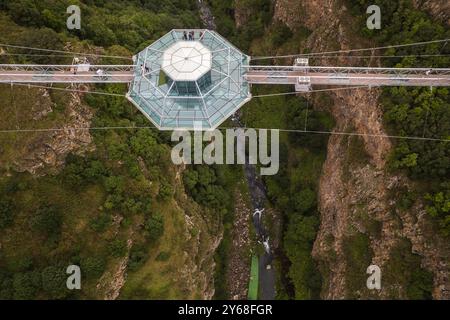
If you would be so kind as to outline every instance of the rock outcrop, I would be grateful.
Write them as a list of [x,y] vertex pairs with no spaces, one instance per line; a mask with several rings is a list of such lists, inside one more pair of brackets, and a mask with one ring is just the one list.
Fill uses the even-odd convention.
[[412,0],[415,7],[421,10],[425,10],[427,12],[437,20],[450,26],[450,2],[446,0]]
[[[382,124],[382,109],[378,102],[379,90],[358,89],[350,91],[336,91],[331,94],[334,103],[330,111],[337,122],[334,131],[339,133],[352,132],[359,136],[331,135],[329,140],[327,158],[324,164],[319,193],[319,208],[321,216],[321,225],[312,253],[314,257],[326,270],[327,275],[322,292],[322,299],[341,299],[346,297],[346,281],[347,257],[344,252],[343,242],[355,230],[368,235],[373,252],[372,263],[379,265],[382,269],[389,259],[390,251],[400,239],[405,238],[411,242],[413,253],[418,254],[422,257],[422,266],[434,274],[434,288],[433,297],[437,299],[448,299],[450,290],[448,254],[450,250],[449,245],[435,233],[419,199],[406,213],[397,209],[395,205],[397,199],[393,198],[393,191],[399,188],[409,189],[412,184],[406,177],[386,172],[386,160],[393,147],[389,138],[380,137],[387,134]],[[288,0],[276,0],[275,19],[283,21],[293,30],[301,23],[313,32],[306,43],[312,52],[350,49],[352,43],[359,42],[358,46],[363,47],[366,40],[358,38],[350,28],[351,18],[342,4],[331,0],[294,1]],[[350,139],[362,139],[363,144],[357,155],[350,154]],[[380,226],[380,234],[375,236],[368,230],[367,223],[370,219]],[[382,299],[388,296],[387,292],[391,284],[387,283],[378,295]],[[349,60],[340,59],[332,62],[347,65]],[[315,64],[327,64],[330,60],[318,61],[314,60]],[[435,5],[428,4],[430,10],[437,10]],[[371,65],[380,64],[373,58]],[[320,101],[314,105],[320,106]],[[357,157],[364,157],[363,161]]]
[[177,254],[182,254],[184,262],[182,269],[177,272],[188,296],[194,296],[199,299],[206,300],[210,300],[214,297],[215,291],[214,280],[215,268],[214,255],[222,240],[223,236],[223,226],[221,220],[211,212],[206,212],[195,203],[186,195],[181,177],[182,175],[182,170],[178,170],[176,177],[176,199],[178,209],[184,218],[184,239],[185,245],[182,252]]
[[[70,101],[66,107],[65,113],[67,121],[62,124],[61,127],[44,130],[38,135],[24,146],[23,156],[14,161],[15,170],[21,172],[28,172],[35,175],[44,174],[46,169],[57,170],[63,166],[67,155],[72,152],[79,154],[83,154],[94,149],[89,129],[93,115],[92,110],[82,102],[80,94],[76,93],[70,93]],[[51,113],[53,104],[46,89],[42,89],[40,92],[44,101],[37,101],[32,108],[32,116],[35,121],[41,120]]]

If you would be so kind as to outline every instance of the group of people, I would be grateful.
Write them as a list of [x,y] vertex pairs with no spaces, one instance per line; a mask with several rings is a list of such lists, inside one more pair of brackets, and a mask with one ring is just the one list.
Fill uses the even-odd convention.
[[[193,31],[188,31],[190,32],[184,31],[183,34],[183,40],[188,41],[186,40],[194,41],[195,39],[195,32]],[[200,40],[203,36],[203,32],[200,32],[199,34],[199,38]]]

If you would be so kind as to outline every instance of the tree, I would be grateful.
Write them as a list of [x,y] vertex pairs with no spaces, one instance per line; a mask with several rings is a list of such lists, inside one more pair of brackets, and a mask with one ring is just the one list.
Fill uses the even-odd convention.
[[87,37],[91,38],[94,42],[101,46],[110,46],[116,43],[117,39],[113,31],[106,26],[102,21],[94,20],[86,25],[86,31]]
[[116,258],[122,257],[126,254],[127,250],[127,243],[125,240],[119,239],[115,239],[110,243],[108,248],[111,255]]
[[294,202],[296,210],[301,213],[305,213],[316,205],[316,193],[312,190],[309,188],[303,188],[301,191],[295,194]]
[[0,300],[9,300],[13,299],[14,293],[13,280],[11,276],[6,273],[0,271]]
[[284,248],[291,263],[289,270],[289,275],[294,285],[296,299],[310,299],[317,298],[319,294],[321,286],[321,279],[310,253],[316,234],[319,222],[316,216],[304,217],[297,214],[290,218],[287,230],[284,237]]
[[33,272],[19,273],[14,274],[13,279],[14,299],[24,300],[25,299],[31,299],[36,298],[36,295],[41,287],[41,278],[40,273],[36,271],[31,271]]
[[41,206],[31,218],[30,221],[30,225],[32,229],[37,231],[50,238],[56,239],[60,235],[62,224],[62,216],[56,207],[47,204],[42,206]]
[[[23,46],[39,48],[55,50],[63,50],[64,48],[63,43],[58,33],[51,29],[47,28],[43,28],[41,29],[28,29],[22,33],[17,37],[16,42],[18,45]],[[56,64],[64,62],[64,58],[59,56],[55,53],[50,52],[43,56],[27,57],[35,63],[40,64]],[[26,53],[26,51],[21,51],[21,53]]]
[[43,21],[41,16],[39,10],[36,5],[36,2],[31,0],[18,0],[16,1],[7,1],[6,7],[9,11],[10,15],[12,16],[13,20],[20,24],[24,24],[30,26],[41,26]]
[[433,273],[423,268],[422,267],[422,257],[416,254],[412,253],[412,246],[410,241],[405,238],[401,238],[399,242],[392,248],[388,260],[383,269],[383,275],[385,282],[390,284],[394,290],[400,290],[395,296],[406,294],[408,299],[432,299],[433,283]]
[[271,26],[270,33],[269,37],[270,37],[271,46],[274,48],[278,48],[291,38],[293,34],[292,32],[287,25],[283,22],[278,20]]
[[425,195],[425,199],[427,200],[428,204],[426,208],[427,213],[429,214],[438,221],[442,231],[445,236],[450,236],[450,183],[443,183],[439,185],[442,191],[437,192],[434,194],[429,193]]
[[133,152],[145,159],[149,164],[156,164],[160,158],[162,151],[161,147],[158,143],[153,133],[149,130],[139,130],[136,135],[133,135],[130,140],[130,144]]
[[172,187],[167,181],[163,180],[162,180],[160,184],[159,193],[158,195],[161,200],[166,201],[171,198],[174,192],[173,188]]
[[89,279],[96,279],[100,277],[103,273],[105,269],[106,265],[106,261],[104,258],[96,256],[92,256],[92,257],[83,258],[82,257],[80,265],[81,264],[82,275],[87,275],[85,276]]
[[183,177],[183,181],[186,188],[188,192],[192,193],[198,182],[198,173],[196,170],[188,169],[184,172]]
[[11,200],[4,199],[0,199],[0,230],[10,226],[13,223],[14,219],[14,208],[13,204]]
[[93,218],[92,219],[89,223],[89,225],[92,229],[93,230],[97,232],[102,232],[106,230],[111,223],[111,216],[108,214],[107,214],[103,213],[105,214],[100,214],[100,215]]
[[151,241],[156,241],[160,239],[164,232],[164,219],[162,215],[158,213],[155,213],[150,216],[147,220],[145,224],[145,229],[147,233],[147,235]]
[[134,271],[141,267],[145,262],[148,258],[148,249],[146,246],[140,245],[134,245],[130,251],[129,261],[128,266],[130,270]]
[[66,284],[67,276],[65,272],[65,268],[62,266],[50,266],[42,270],[41,274],[42,278],[42,287],[44,291],[48,294],[51,299],[62,299],[68,295],[68,290]]

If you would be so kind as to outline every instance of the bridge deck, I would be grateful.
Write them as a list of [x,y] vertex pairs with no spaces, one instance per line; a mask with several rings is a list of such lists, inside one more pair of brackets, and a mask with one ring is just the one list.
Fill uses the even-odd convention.
[[70,72],[62,71],[58,71],[51,73],[39,73],[31,71],[7,72],[0,72],[0,83],[128,83],[132,81],[133,77],[133,73],[124,71],[115,71],[99,75],[95,72],[78,72],[76,75]]
[[247,82],[254,84],[296,84],[300,77],[305,77],[300,79],[305,80],[309,80],[311,85],[326,85],[355,86],[359,85],[378,86],[450,86],[450,75],[432,74],[388,74],[366,73],[336,73],[310,72],[306,73],[301,71],[286,71],[282,72],[278,71],[254,71],[250,70],[246,75]]
[[[333,67],[307,66],[244,66],[247,70],[245,77],[248,82],[254,84],[282,84],[356,86],[360,85],[377,86],[450,86],[450,69],[404,68]],[[136,66],[130,65],[0,65],[0,83],[128,83],[132,81]],[[99,69],[103,74],[98,75]]]

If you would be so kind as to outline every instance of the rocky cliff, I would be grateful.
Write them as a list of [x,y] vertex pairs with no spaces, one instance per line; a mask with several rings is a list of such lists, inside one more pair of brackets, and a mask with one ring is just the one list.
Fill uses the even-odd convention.
[[[26,171],[33,174],[41,174],[47,169],[57,170],[63,166],[67,155],[72,152],[78,154],[83,154],[94,149],[92,142],[92,137],[86,128],[90,127],[93,114],[91,109],[82,103],[80,95],[75,93],[69,93],[70,99],[66,107],[65,114],[66,120],[62,126],[54,128],[56,130],[50,130],[39,135],[23,147],[23,154],[18,158],[13,161],[17,171],[22,172]],[[49,92],[45,89],[38,90],[45,101],[37,101],[32,107],[33,120],[37,123],[52,112],[52,103],[49,97]]]
[[176,187],[177,191],[175,199],[177,203],[177,209],[184,219],[184,246],[181,248],[182,252],[174,252],[174,254],[182,254],[183,266],[179,271],[180,281],[183,282],[186,289],[190,296],[196,299],[209,300],[213,298],[215,293],[214,278],[215,267],[214,256],[216,251],[222,240],[223,234],[223,226],[221,220],[211,212],[202,208],[186,195],[181,177],[181,170],[176,177]]
[[[319,208],[321,216],[321,224],[312,254],[321,266],[324,282],[321,297],[327,299],[340,299],[352,296],[362,298],[372,296],[383,298],[392,297],[405,298],[405,288],[398,288],[398,283],[385,281],[380,292],[375,293],[359,292],[350,294],[348,287],[352,277],[361,277],[364,281],[359,287],[365,287],[366,275],[349,275],[349,256],[345,249],[346,240],[357,234],[362,234],[368,237],[371,254],[371,263],[379,265],[382,270],[387,268],[393,248],[404,239],[411,242],[412,253],[420,255],[422,267],[432,272],[434,279],[433,297],[437,299],[448,299],[450,295],[448,244],[436,234],[419,199],[409,210],[400,210],[396,204],[395,190],[410,190],[411,183],[405,176],[389,174],[386,170],[386,159],[392,149],[391,139],[379,137],[387,134],[382,124],[382,109],[378,102],[379,90],[358,89],[349,91],[338,91],[331,94],[334,103],[330,111],[336,120],[335,132],[354,132],[354,136],[342,135],[331,135],[328,146],[327,160],[324,165],[319,194]],[[366,40],[358,38],[352,30],[352,19],[344,5],[337,1],[325,0],[300,1],[286,0],[277,0],[275,7],[275,19],[283,21],[293,30],[302,25],[313,31],[306,44],[312,52],[347,49],[354,47],[369,47]],[[349,64],[349,59],[340,59],[332,61],[341,65]],[[327,64],[330,60],[320,61],[314,60],[314,64]],[[437,10],[435,5],[428,4],[429,10]],[[379,61],[372,59],[371,66],[378,65]]]
[[[81,155],[88,154],[97,147],[90,133],[86,128],[91,127],[94,110],[83,102],[82,96],[78,93],[62,92],[57,98],[54,93],[46,89],[15,88],[3,87],[3,96],[13,98],[1,100],[5,111],[5,119],[2,119],[0,129],[5,130],[17,129],[27,131],[4,133],[0,141],[0,172],[9,175],[12,171],[27,172],[34,176],[43,176],[56,174],[64,168],[67,155],[73,153]],[[155,204],[161,206],[161,212],[168,216],[165,224],[164,245],[169,244],[170,253],[176,262],[171,264],[172,260],[160,263],[155,255],[151,255],[139,272],[145,275],[157,271],[164,272],[164,277],[177,284],[176,299],[212,299],[214,295],[214,255],[223,235],[221,220],[212,213],[197,205],[191,198],[186,195],[181,177],[183,168],[170,166],[166,176],[175,192],[169,201]],[[122,225],[125,218],[118,211],[112,218],[112,224],[107,230],[117,236],[120,228],[126,234],[127,252],[121,259],[111,259],[106,270],[89,293],[91,297],[112,300],[119,297],[134,273],[129,270],[129,255],[134,242],[144,233],[142,221],[134,219],[126,229]],[[131,280],[136,284],[153,288],[151,282],[135,277]],[[151,180],[149,172],[152,168],[146,167],[142,160],[140,169]],[[72,197],[76,198],[79,191],[74,189]],[[88,217],[81,223],[84,225],[92,217]],[[171,151],[166,147],[167,154]]]
[[436,19],[450,26],[450,2],[446,0],[414,0],[413,3],[416,8],[427,11],[428,13]]

